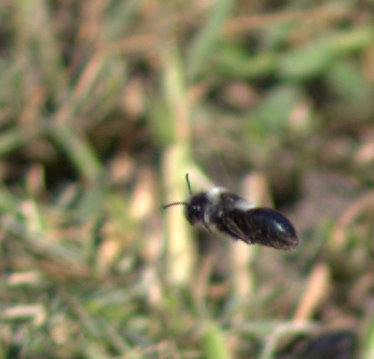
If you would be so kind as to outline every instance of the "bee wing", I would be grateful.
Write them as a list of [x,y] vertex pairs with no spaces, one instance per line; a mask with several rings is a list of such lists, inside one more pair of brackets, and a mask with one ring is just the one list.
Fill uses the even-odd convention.
[[273,247],[277,249],[290,249],[298,246],[299,241],[295,230],[290,221],[278,212],[268,208],[255,208],[247,210],[246,211],[234,208],[233,210],[227,211],[222,219],[220,231],[221,230],[234,238],[240,239],[249,244],[257,243],[261,245]]

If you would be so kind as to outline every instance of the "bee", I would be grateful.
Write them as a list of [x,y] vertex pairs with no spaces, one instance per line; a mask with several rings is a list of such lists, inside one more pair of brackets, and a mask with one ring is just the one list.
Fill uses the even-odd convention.
[[164,209],[177,205],[184,205],[184,214],[188,222],[192,225],[201,224],[210,232],[217,231],[235,240],[241,240],[248,244],[257,244],[283,250],[295,248],[299,245],[299,240],[296,232],[290,221],[280,213],[270,208],[258,207],[226,189],[222,187],[214,187],[204,192],[193,194],[188,175],[186,173],[186,180],[189,193],[189,198],[185,201],[180,201],[167,204],[162,207]]

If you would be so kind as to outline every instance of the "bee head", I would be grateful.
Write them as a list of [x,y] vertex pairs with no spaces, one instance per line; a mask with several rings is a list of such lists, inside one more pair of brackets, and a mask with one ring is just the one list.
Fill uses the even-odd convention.
[[203,221],[204,217],[204,213],[208,202],[208,198],[206,193],[200,193],[193,196],[192,191],[188,176],[186,173],[186,181],[190,196],[188,200],[184,202],[178,201],[180,202],[174,202],[163,206],[162,208],[165,209],[175,205],[184,205],[185,207],[184,213],[186,218],[190,224],[195,224],[196,222]]
[[206,194],[205,193],[201,193],[196,195],[191,196],[191,197],[187,204],[186,204],[184,213],[186,218],[190,224],[194,224],[198,222],[203,222],[205,210],[208,203],[208,199]]

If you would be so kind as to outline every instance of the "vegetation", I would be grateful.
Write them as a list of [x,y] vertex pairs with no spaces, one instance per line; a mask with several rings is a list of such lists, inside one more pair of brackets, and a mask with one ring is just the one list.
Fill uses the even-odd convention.
[[[0,255],[1,283],[0,358],[187,358],[225,359],[234,358],[351,358],[372,359],[374,355],[374,242],[374,48],[373,1],[239,1],[223,0],[214,2],[137,0],[85,1],[2,0],[0,4]],[[188,172],[194,192],[215,184],[223,185],[258,205],[273,206],[289,217],[298,231],[302,245],[294,251],[279,251],[218,238],[212,234],[190,228],[179,206],[162,211],[162,204],[186,199],[188,192],[184,177]]]

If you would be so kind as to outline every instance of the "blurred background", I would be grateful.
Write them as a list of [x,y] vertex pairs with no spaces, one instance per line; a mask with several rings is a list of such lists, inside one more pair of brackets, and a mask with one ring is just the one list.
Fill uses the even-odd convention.
[[[210,359],[249,358],[338,358],[374,359],[374,22],[374,0],[316,1],[301,0],[221,1],[94,0],[88,1],[2,0],[0,4],[0,309],[0,358],[205,358]],[[299,233],[300,245],[296,250],[282,251],[235,242],[191,228],[184,219],[182,206],[161,211],[162,204],[185,200],[188,192],[184,176],[188,171],[193,191],[205,190],[213,185],[223,185],[258,205],[274,207],[290,219]]]

